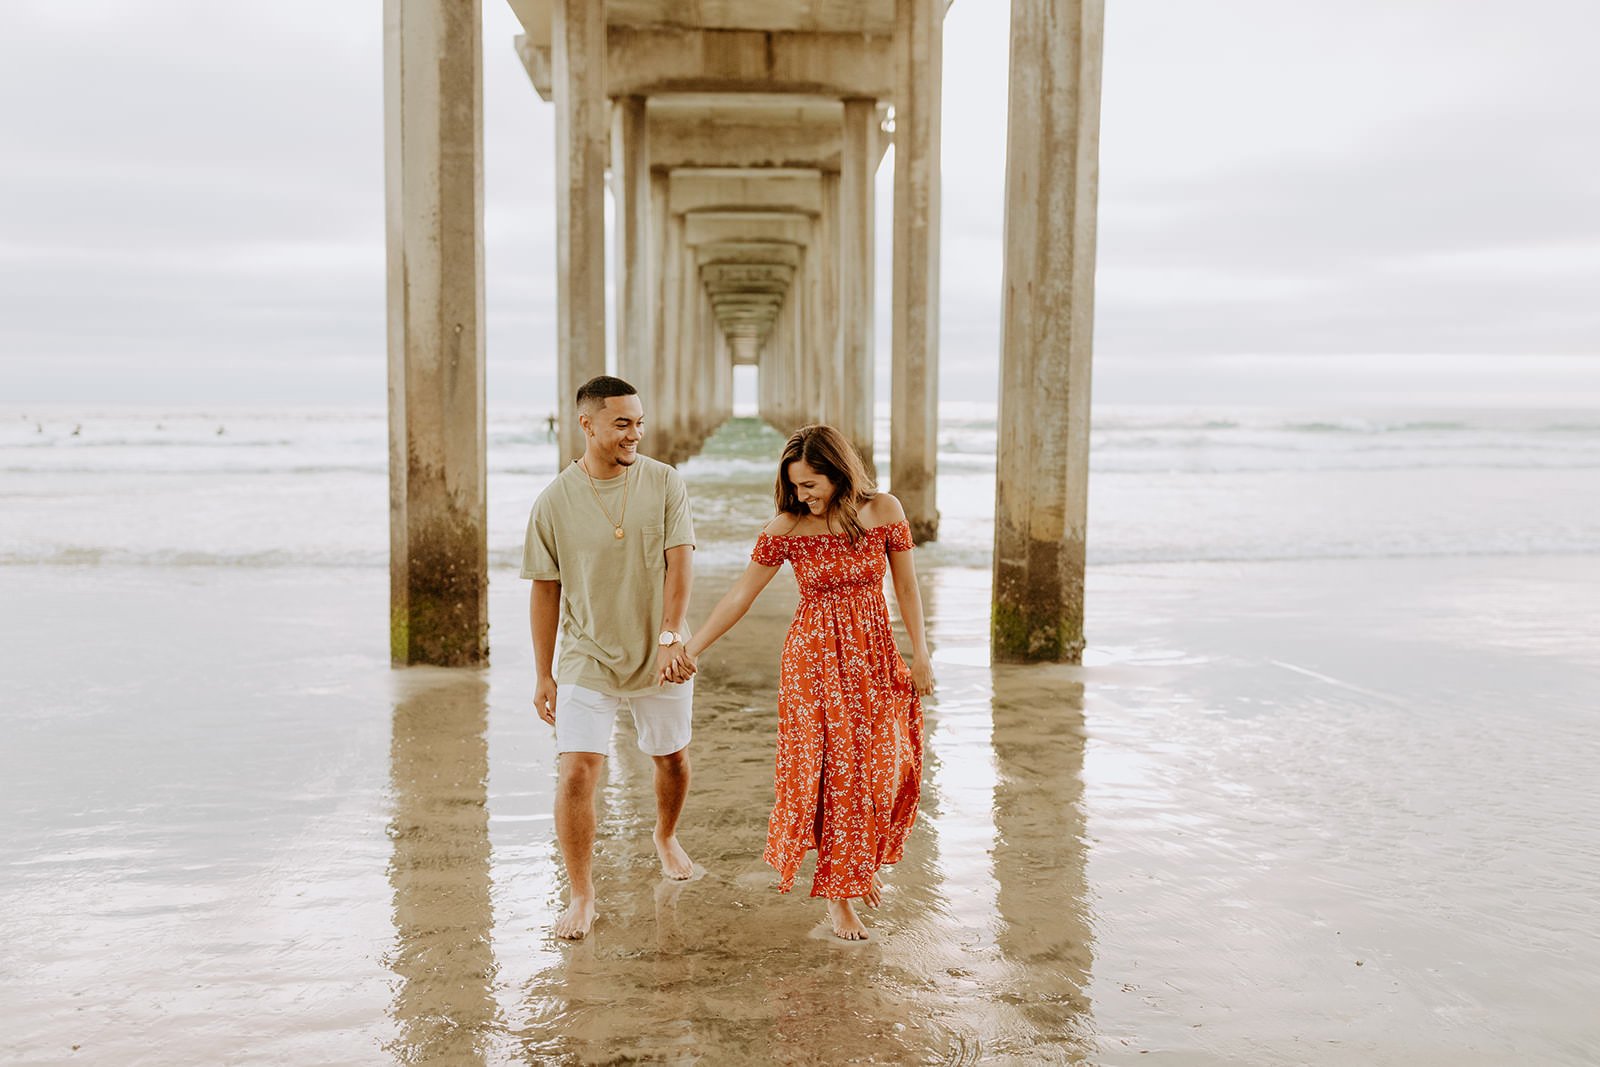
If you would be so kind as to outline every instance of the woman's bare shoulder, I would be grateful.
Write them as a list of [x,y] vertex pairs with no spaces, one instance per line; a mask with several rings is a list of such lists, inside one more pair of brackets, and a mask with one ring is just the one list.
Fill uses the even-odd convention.
[[787,513],[779,513],[764,526],[762,533],[774,536],[786,535],[793,530],[799,521],[798,517]]
[[864,526],[870,527],[897,523],[905,520],[906,516],[903,507],[896,497],[886,492],[879,492],[862,507],[860,515]]

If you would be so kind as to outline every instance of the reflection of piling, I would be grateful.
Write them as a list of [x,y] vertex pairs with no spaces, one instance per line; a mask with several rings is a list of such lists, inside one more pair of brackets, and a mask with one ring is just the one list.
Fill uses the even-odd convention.
[[493,989],[496,968],[491,947],[490,850],[486,796],[488,766],[486,681],[476,673],[430,672],[400,674],[393,716],[390,770],[394,804],[389,830],[393,848],[389,867],[396,946],[388,963],[398,978],[391,1010],[400,1034],[390,1052],[401,1062],[482,1063],[487,1034],[499,1024]]
[[1044,1047],[1057,1044],[1073,1063],[1090,1052],[1087,991],[1093,956],[1086,864],[1087,846],[1083,807],[1083,685],[1079,681],[1041,675],[1037,669],[995,668],[992,741],[998,774],[994,791],[995,846],[992,853],[999,923],[996,942],[1015,969],[1019,1008],[1036,1035],[1040,1060],[1048,1060]]

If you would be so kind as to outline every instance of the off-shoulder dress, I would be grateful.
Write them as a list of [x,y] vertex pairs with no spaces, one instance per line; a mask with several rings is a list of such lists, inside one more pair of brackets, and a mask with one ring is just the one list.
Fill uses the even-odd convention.
[[[792,564],[801,596],[782,652],[774,799],[764,860],[779,872],[781,891],[790,891],[807,849],[816,848],[819,856],[810,896],[838,899],[859,897],[869,889],[878,866],[899,862],[916,816],[922,767],[922,710],[910,672],[896,648],[883,589],[889,553],[913,548],[909,524],[899,522],[867,528],[853,545],[844,534],[760,535],[751,558],[766,567]],[[820,840],[814,832],[821,803]]]

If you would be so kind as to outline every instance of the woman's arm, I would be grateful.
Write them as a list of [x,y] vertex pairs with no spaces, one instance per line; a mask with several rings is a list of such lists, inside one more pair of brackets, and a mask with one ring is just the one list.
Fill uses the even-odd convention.
[[692,635],[684,649],[692,664],[694,660],[736,624],[747,612],[757,597],[780,570],[780,566],[767,566],[751,562],[742,576],[717,604],[701,628]]
[[[890,551],[888,557],[893,587],[900,615],[906,627],[913,651],[911,670],[914,683],[920,695],[931,695],[934,685],[930,657],[926,641],[923,609],[912,550]],[[905,521],[904,511],[897,499],[888,494],[879,494],[885,517],[892,523]]]

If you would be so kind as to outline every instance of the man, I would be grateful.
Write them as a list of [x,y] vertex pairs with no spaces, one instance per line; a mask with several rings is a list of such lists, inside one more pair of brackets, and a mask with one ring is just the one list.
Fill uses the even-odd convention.
[[[521,576],[532,581],[530,615],[537,676],[535,706],[541,718],[555,727],[558,758],[556,833],[570,882],[570,904],[553,927],[557,937],[579,940],[589,932],[597,912],[591,868],[596,822],[593,799],[618,709],[629,703],[641,750],[653,758],[657,813],[654,840],[665,876],[679,880],[692,877],[693,865],[675,835],[690,780],[692,682],[661,684],[682,645],[690,592],[694,536],[687,492],[676,469],[637,453],[645,417],[636,389],[621,379],[602,375],[585,383],[577,392],[578,420],[587,440],[583,457],[562,470],[535,502],[528,522]],[[559,625],[561,652],[557,670],[551,670]]]

